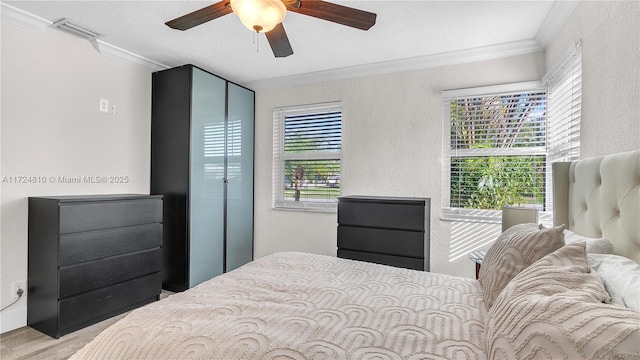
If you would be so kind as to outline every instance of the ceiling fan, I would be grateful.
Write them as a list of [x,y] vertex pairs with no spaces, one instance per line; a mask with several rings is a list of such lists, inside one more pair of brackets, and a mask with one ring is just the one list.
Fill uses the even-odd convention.
[[287,10],[325,20],[366,31],[376,23],[376,14],[369,12],[320,0],[223,0],[165,23],[169,27],[179,30],[186,30],[230,13],[235,12],[246,27],[253,31],[265,33],[275,57],[286,57],[294,53],[282,23]]

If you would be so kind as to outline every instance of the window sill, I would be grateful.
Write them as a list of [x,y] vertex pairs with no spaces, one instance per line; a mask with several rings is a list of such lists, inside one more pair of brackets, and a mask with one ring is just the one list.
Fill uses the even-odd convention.
[[445,221],[465,222],[482,223],[501,223],[501,211],[499,210],[464,209],[458,208],[443,208],[440,220]]
[[301,207],[285,206],[273,206],[271,209],[279,211],[294,211],[301,212],[324,213],[337,213],[337,206],[327,207],[307,207],[299,206]]

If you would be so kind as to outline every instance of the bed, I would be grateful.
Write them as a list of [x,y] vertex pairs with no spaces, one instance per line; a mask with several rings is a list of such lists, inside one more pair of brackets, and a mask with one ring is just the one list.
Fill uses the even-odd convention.
[[[626,293],[620,295],[622,304],[613,302],[603,279],[594,274],[592,259],[585,254],[585,242],[564,245],[564,228],[587,238],[607,238],[615,253],[640,268],[640,150],[603,157],[554,165],[555,211],[554,227],[546,228],[533,224],[522,224],[505,231],[487,253],[478,280],[417,271],[306,253],[277,253],[260,258],[238,269],[134,311],[107,329],[71,358],[78,359],[422,359],[604,358],[640,359],[640,313],[624,304]],[[518,253],[511,244],[544,244]]]

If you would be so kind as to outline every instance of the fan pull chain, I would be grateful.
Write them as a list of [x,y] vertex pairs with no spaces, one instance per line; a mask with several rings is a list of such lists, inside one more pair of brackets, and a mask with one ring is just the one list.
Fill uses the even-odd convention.
[[253,44],[255,44],[256,48],[256,53],[259,53],[259,33],[260,32],[256,31],[254,32],[253,33]]

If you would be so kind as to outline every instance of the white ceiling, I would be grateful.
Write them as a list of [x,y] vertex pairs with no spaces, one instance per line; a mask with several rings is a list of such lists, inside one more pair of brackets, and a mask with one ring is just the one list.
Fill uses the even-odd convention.
[[255,35],[244,27],[233,13],[183,32],[171,29],[163,24],[167,21],[211,4],[216,1],[2,1],[7,4],[53,22],[66,17],[104,35],[102,41],[171,67],[191,63],[243,85],[262,87],[266,84],[298,79],[308,79],[311,74],[318,79],[349,73],[357,73],[359,68],[371,72],[382,72],[399,64],[419,66],[435,59],[446,58],[455,61],[456,56],[490,51],[510,52],[539,50],[547,46],[545,39],[562,24],[573,8],[560,1],[411,1],[390,0],[380,1],[358,0],[332,2],[376,13],[378,22],[367,32],[295,13],[288,13],[283,23],[294,51],[294,55],[284,58],[275,58],[263,34]]

